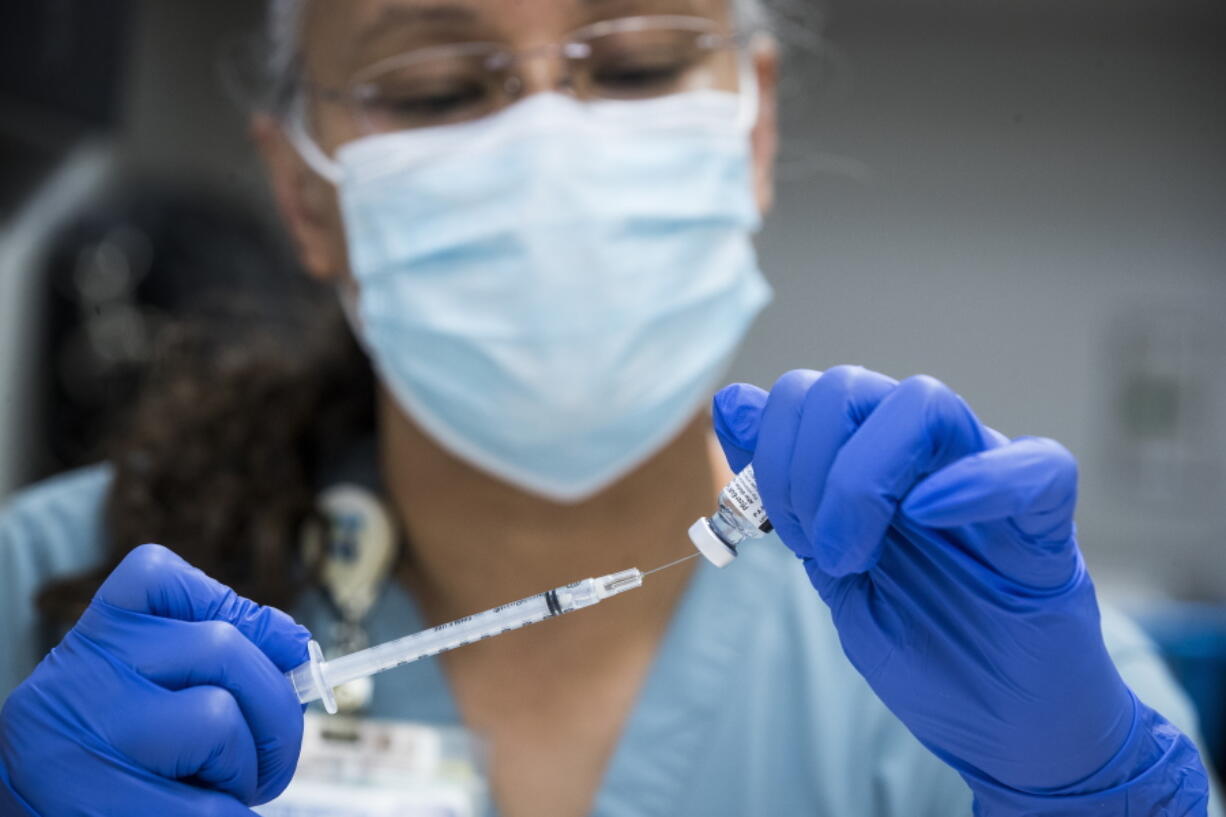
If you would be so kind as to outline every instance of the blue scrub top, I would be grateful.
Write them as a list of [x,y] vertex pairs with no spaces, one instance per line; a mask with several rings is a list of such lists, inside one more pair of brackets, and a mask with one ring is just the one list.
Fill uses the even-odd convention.
[[[752,814],[883,817],[947,817],[971,814],[971,794],[957,774],[926,750],[879,701],[844,656],[827,609],[810,586],[798,562],[774,537],[744,547],[740,558],[722,571],[706,564],[699,566],[677,609],[610,762],[590,813],[604,817],[703,817]],[[96,565],[103,553],[102,506],[110,478],[109,468],[101,466],[60,476],[15,496],[0,514],[0,607],[9,634],[0,645],[0,699],[30,672],[45,646],[30,599],[42,582]],[[1194,714],[1146,638],[1124,616],[1103,608],[1104,637],[1122,675],[1139,697],[1191,736],[1198,736]],[[376,676],[371,715],[458,726],[459,714],[438,660],[427,659]],[[423,628],[422,616],[399,584],[387,581],[365,623],[372,644]],[[336,623],[318,593],[311,592],[295,608],[295,616],[325,643]],[[1221,817],[1217,797],[1209,814]],[[600,615],[599,608],[575,615]]]

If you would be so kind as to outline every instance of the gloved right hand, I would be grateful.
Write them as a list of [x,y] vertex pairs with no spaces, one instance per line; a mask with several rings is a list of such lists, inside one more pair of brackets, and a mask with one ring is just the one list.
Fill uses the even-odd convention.
[[0,814],[42,817],[254,817],[249,807],[272,800],[288,785],[296,765],[303,732],[302,708],[283,673],[307,660],[308,632],[283,612],[244,599],[159,545],[146,545],[132,551],[104,583],[78,623],[7,700],[0,714]]
[[764,506],[782,541],[800,557],[816,590],[828,605],[845,653],[885,705],[932,751],[961,774],[975,793],[977,815],[1136,815],[1172,817],[1206,813],[1208,780],[1194,743],[1135,696],[1122,680],[1103,642],[1096,596],[1075,537],[1076,465],[1070,453],[1049,439],[1008,439],[982,424],[966,404],[946,386],[926,376],[897,381],[857,367],[840,367],[827,372],[795,371],[783,376],[769,393],[745,384],[720,391],[713,406],[716,431],[734,470],[752,463]]

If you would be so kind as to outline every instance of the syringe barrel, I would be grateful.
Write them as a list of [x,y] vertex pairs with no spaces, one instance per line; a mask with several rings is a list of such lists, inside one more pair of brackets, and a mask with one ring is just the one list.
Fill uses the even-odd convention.
[[305,704],[321,698],[330,713],[336,709],[331,690],[347,682],[513,630],[561,614],[593,605],[611,596],[642,585],[642,574],[634,568],[594,579],[590,578],[554,589],[325,662],[314,640],[309,645],[311,660],[285,674],[293,685],[300,701]]
[[327,681],[331,686],[338,686],[356,678],[365,677],[399,665],[430,656],[539,621],[562,612],[552,597],[552,590],[469,616],[338,658],[327,663],[324,670]]

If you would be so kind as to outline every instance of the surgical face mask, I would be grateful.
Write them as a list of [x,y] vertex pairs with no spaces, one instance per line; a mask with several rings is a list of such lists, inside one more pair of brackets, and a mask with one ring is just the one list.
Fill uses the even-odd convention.
[[373,136],[344,145],[337,154],[340,192],[356,294],[353,322],[385,385],[406,413],[446,450],[492,475],[554,501],[577,501],[595,494],[635,468],[675,437],[708,397],[752,320],[769,299],[770,289],[759,273],[750,237],[760,224],[752,186],[749,115],[736,93],[698,91],[643,101],[581,103],[561,94],[536,94],[491,117],[462,125]]

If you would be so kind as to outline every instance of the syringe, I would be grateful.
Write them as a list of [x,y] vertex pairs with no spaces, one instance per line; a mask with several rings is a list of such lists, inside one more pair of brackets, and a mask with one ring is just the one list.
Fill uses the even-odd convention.
[[353,680],[369,676],[397,666],[431,656],[565,613],[594,605],[607,598],[641,586],[644,574],[634,567],[617,573],[586,579],[336,658],[325,662],[319,644],[312,640],[308,645],[309,660],[286,674],[302,703],[321,700],[327,712],[333,714],[338,710],[333,689]]

